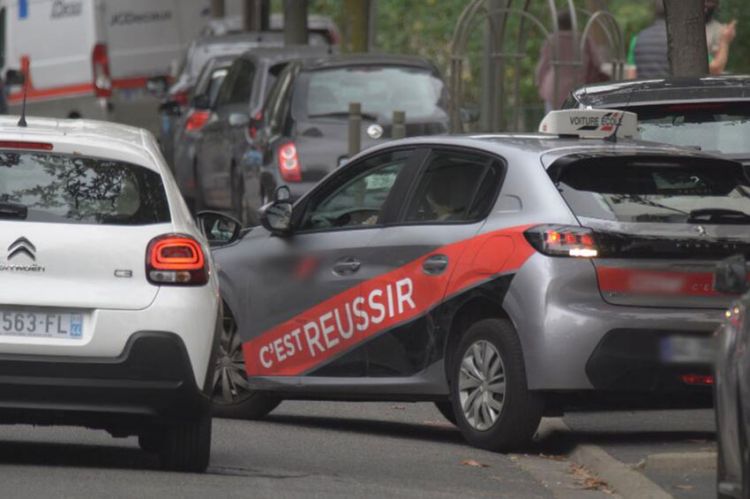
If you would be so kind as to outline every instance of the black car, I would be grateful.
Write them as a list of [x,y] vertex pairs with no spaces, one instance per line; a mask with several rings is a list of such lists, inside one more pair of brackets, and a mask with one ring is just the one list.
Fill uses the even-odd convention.
[[205,64],[192,91],[189,101],[190,105],[187,109],[176,121],[174,133],[174,152],[173,169],[175,178],[182,193],[191,208],[194,208],[194,203],[196,188],[194,170],[196,151],[196,142],[201,138],[204,127],[211,117],[211,111],[218,95],[219,90],[235,57],[230,56],[211,59]]
[[583,86],[574,91],[563,104],[562,108],[602,108],[632,111],[638,115],[640,139],[696,148],[707,152],[717,152],[745,163],[750,162],[750,141],[746,140],[750,133],[750,76],[707,76],[699,78],[676,78],[607,83]]
[[361,144],[363,149],[390,139],[392,135],[392,116],[394,111],[405,111],[407,136],[442,134],[449,130],[448,104],[446,86],[434,64],[424,58],[392,55],[361,54],[335,56],[294,62],[285,68],[271,90],[261,118],[251,124],[259,130],[246,155],[251,171],[258,171],[260,175],[259,191],[245,191],[250,206],[259,206],[278,185],[287,185],[296,200],[320,180],[347,160],[349,103],[360,102],[362,111]]
[[324,46],[291,46],[283,48],[271,48],[250,50],[234,61],[218,93],[216,101],[209,112],[210,116],[196,139],[196,152],[194,162],[188,170],[192,173],[186,177],[188,184],[193,184],[197,187],[188,195],[196,209],[210,208],[231,211],[247,224],[257,224],[258,220],[254,216],[264,199],[243,196],[245,191],[258,192],[259,177],[257,170],[247,169],[243,157],[247,149],[248,140],[253,140],[254,131],[249,128],[251,117],[260,117],[263,103],[276,79],[290,61],[322,56],[328,53],[329,48]]

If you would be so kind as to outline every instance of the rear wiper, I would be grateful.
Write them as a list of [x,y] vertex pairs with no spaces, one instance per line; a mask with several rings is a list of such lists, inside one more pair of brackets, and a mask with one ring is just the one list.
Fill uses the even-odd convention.
[[11,203],[0,203],[0,219],[15,219],[26,220],[28,212],[28,208],[24,205]]
[[[323,113],[308,115],[309,118],[324,118],[328,117],[335,118],[348,118],[350,114],[348,111],[341,111],[335,112]],[[373,114],[367,113],[361,113],[362,119],[370,121],[377,121],[377,117]]]
[[697,209],[690,212],[687,222],[690,223],[716,223],[739,224],[745,224],[750,223],[750,215],[742,211],[722,208],[708,208],[704,209]]

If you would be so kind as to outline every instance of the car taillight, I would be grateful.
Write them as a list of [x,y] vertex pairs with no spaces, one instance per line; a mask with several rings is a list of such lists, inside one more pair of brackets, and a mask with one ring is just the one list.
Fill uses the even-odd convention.
[[96,97],[110,97],[112,94],[112,85],[107,45],[100,43],[95,45],[92,54],[93,82],[94,90]]
[[190,236],[178,234],[168,234],[152,239],[148,246],[146,258],[146,274],[150,283],[160,285],[205,285],[208,281],[208,273],[204,253],[199,243]]
[[184,90],[180,91],[174,93],[170,96],[171,100],[177,103],[181,107],[187,107],[189,102],[189,90]]
[[211,115],[210,111],[200,110],[194,110],[190,112],[190,113],[186,121],[185,128],[186,131],[189,132],[199,131],[208,121]]
[[284,181],[289,182],[300,182],[302,179],[300,163],[295,145],[290,142],[280,146],[278,150],[278,162],[281,175]]
[[39,150],[43,150],[48,151],[53,150],[53,144],[49,143],[38,142],[18,141],[14,141],[0,140],[0,148],[7,149],[16,149]]
[[257,135],[258,129],[257,127],[260,122],[261,124],[263,117],[261,110],[255,114],[248,127],[248,135],[251,139],[255,139]]
[[560,256],[586,258],[596,258],[599,254],[593,231],[587,228],[574,226],[554,225],[540,225],[526,231],[525,235],[530,244],[539,252],[551,256]]
[[680,376],[682,382],[689,385],[693,385],[710,386],[714,384],[714,378],[712,375],[690,374],[687,374]]

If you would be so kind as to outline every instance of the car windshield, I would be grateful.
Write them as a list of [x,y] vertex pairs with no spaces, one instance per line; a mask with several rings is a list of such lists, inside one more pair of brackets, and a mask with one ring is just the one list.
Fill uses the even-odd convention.
[[549,173],[565,200],[577,216],[614,221],[631,222],[750,224],[750,183],[738,163],[700,158],[660,158],[622,157],[587,158],[562,164],[558,162],[549,169]]
[[732,155],[750,157],[750,143],[747,139],[750,135],[750,103],[722,102],[724,103],[707,103],[681,104],[662,106],[643,106],[628,108],[638,114],[640,138],[644,140],[698,148],[704,151],[719,152]]
[[363,115],[368,115],[379,118],[390,118],[394,110],[405,111],[407,119],[433,116],[442,112],[444,87],[443,82],[429,70],[404,66],[359,66],[311,71],[304,85],[306,97],[303,101],[306,115],[311,118],[322,117],[347,117],[349,110],[349,104],[353,102],[361,102]]
[[0,151],[0,221],[18,220],[34,222],[121,225],[144,225],[169,222],[170,218],[168,203],[160,175],[146,168],[118,161],[44,153]]

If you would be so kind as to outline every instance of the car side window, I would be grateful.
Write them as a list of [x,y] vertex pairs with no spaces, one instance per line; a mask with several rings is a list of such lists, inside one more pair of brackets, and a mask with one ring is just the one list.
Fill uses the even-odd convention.
[[299,231],[373,226],[379,224],[383,208],[396,181],[412,154],[412,150],[400,150],[377,155],[367,159],[357,165],[352,165],[346,168],[351,170],[351,174],[340,177],[314,195],[311,199],[299,226]]
[[290,64],[281,73],[269,97],[269,104],[266,108],[268,112],[270,132],[274,135],[280,133],[284,123],[285,100],[287,99],[287,92],[293,80],[293,76],[294,64]]
[[223,83],[219,91],[216,102],[216,107],[220,107],[228,105],[248,104],[251,95],[253,79],[255,68],[251,62],[244,60],[237,60],[232,66]]
[[498,160],[481,154],[459,151],[434,150],[430,155],[425,168],[419,180],[407,208],[404,221],[416,223],[456,223],[476,221],[486,216],[496,197],[502,178],[503,168]]

